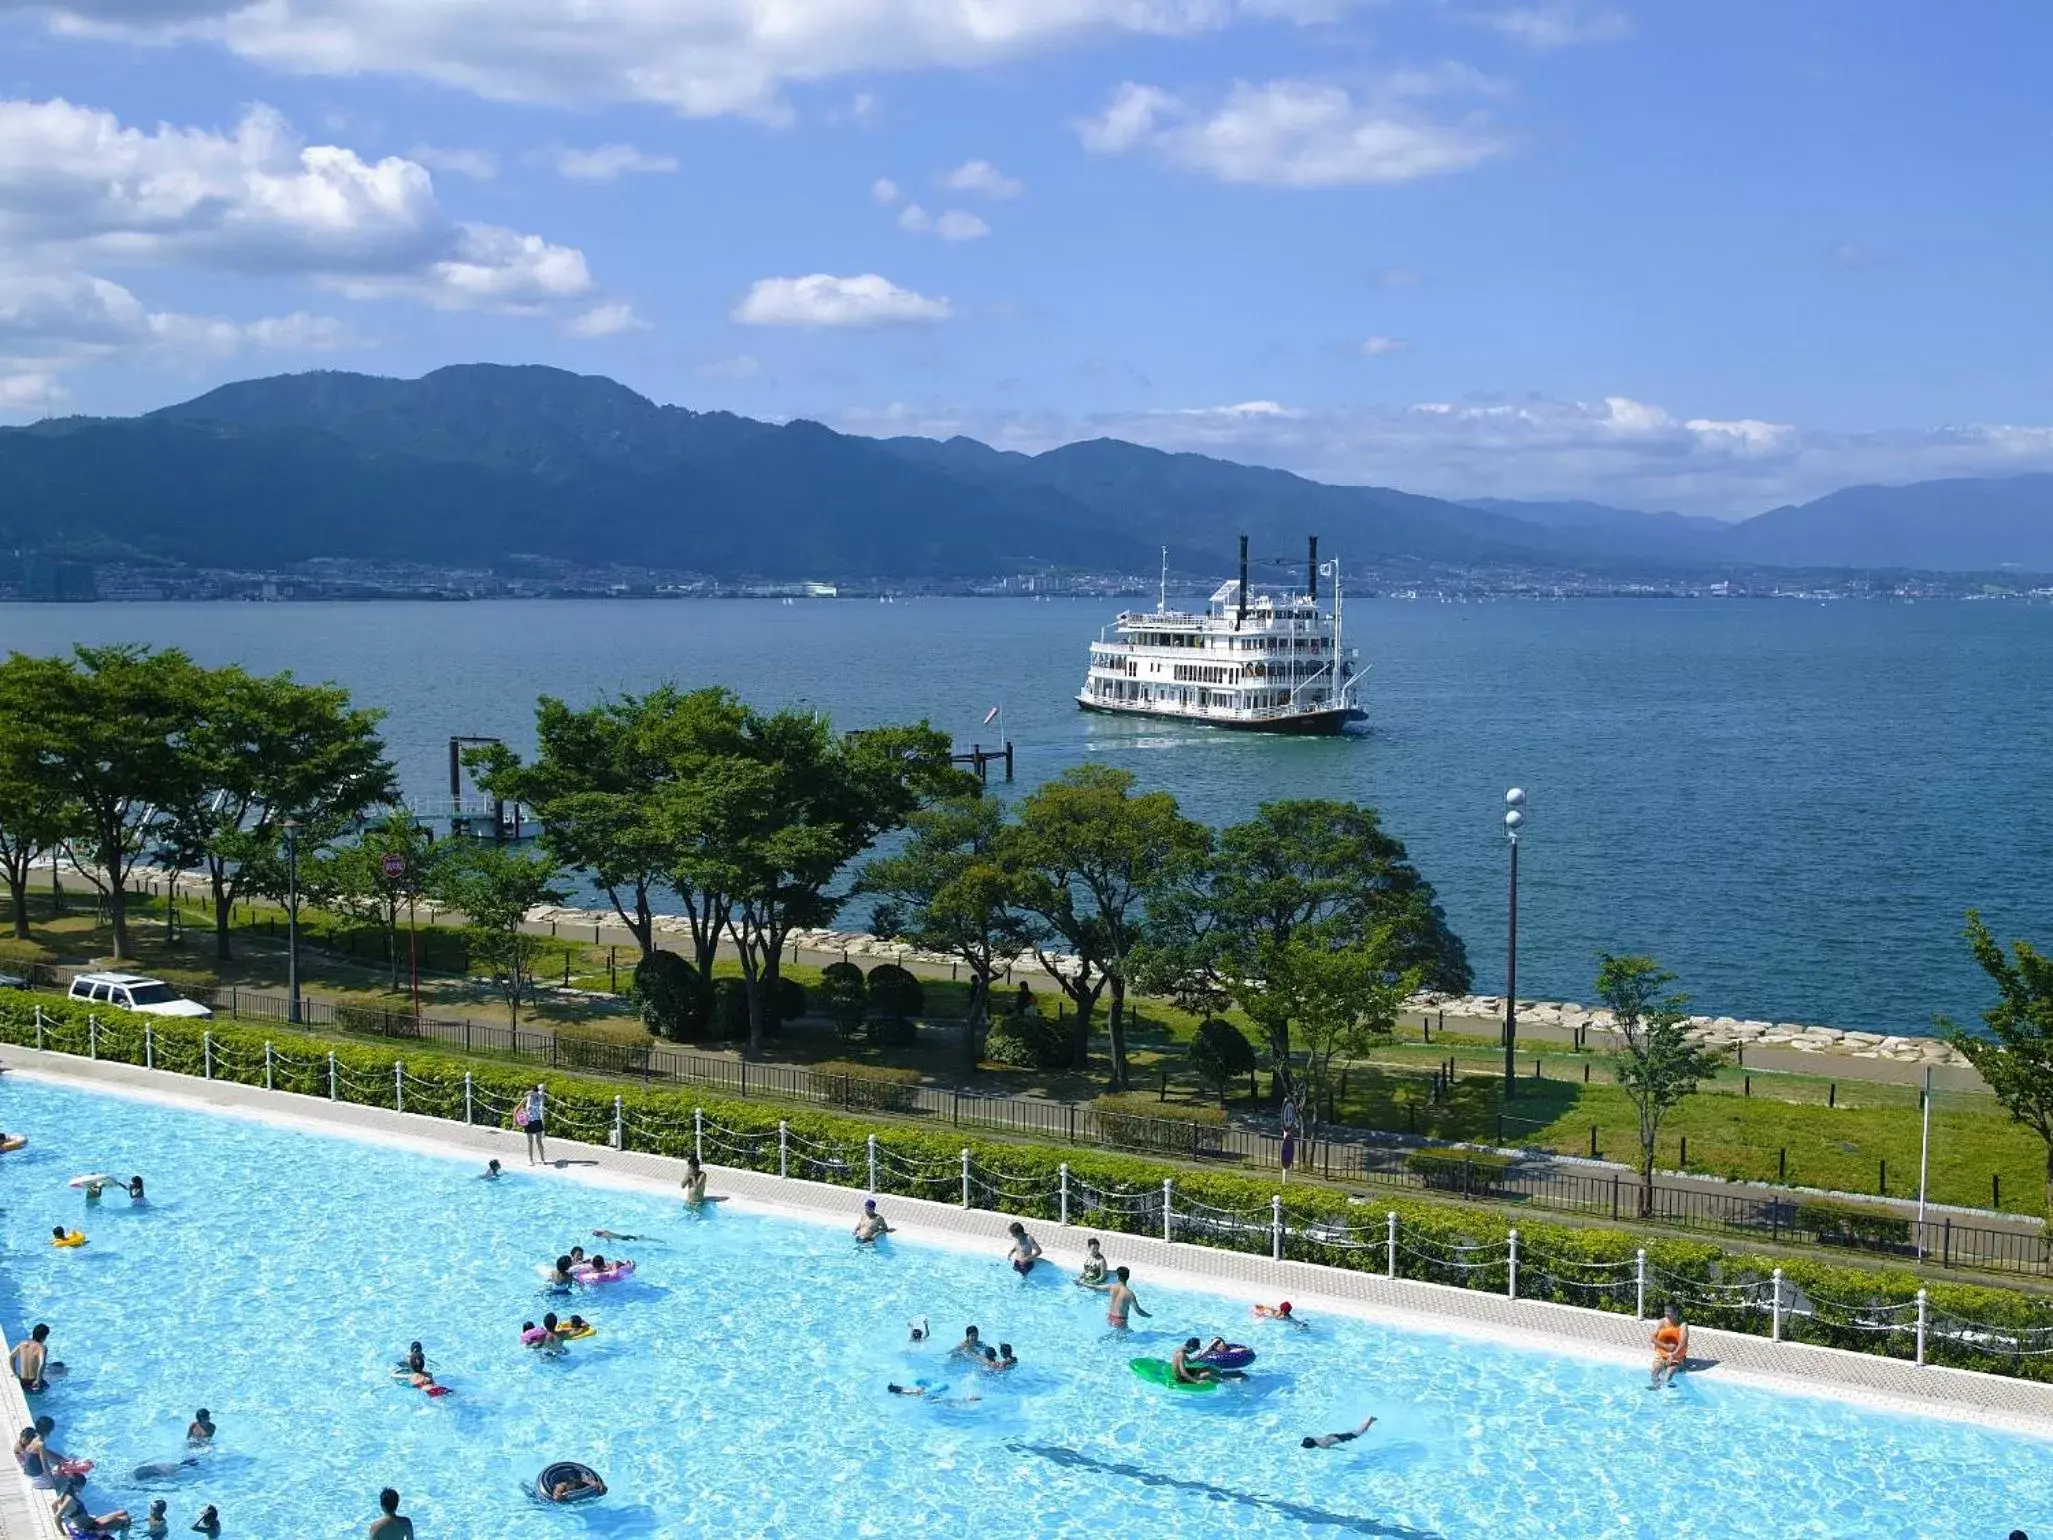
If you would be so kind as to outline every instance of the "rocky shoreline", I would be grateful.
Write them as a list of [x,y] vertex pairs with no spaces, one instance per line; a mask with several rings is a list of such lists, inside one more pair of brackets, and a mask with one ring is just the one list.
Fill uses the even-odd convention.
[[[1687,1017],[1692,1039],[1718,1048],[1772,1047],[1822,1055],[1965,1067],[1965,1058],[1936,1038],[1889,1035],[1812,1025],[1705,1016]],[[950,968],[956,960],[862,932],[815,929],[793,931],[787,939],[803,952]],[[1615,1035],[1611,1012],[1575,1003],[1519,1000],[1520,1023],[1608,1037]],[[1409,998],[1404,1009],[1482,1023],[1502,1022],[1505,998],[1486,995],[1450,996],[1426,993]],[[612,912],[551,907],[530,912],[531,922],[615,927],[620,922]],[[665,936],[687,936],[690,928],[683,916],[657,915],[655,929]],[[1030,952],[1014,958],[1014,968],[1030,973],[1041,971],[1041,961]],[[1074,961],[1059,957],[1052,959],[1058,969]]]

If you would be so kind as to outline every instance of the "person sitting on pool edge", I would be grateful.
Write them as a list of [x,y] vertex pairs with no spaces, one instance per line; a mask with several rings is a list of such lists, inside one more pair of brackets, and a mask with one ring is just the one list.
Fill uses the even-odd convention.
[[1021,1221],[1012,1221],[1007,1228],[1013,1243],[1006,1257],[1014,1271],[1023,1277],[1028,1276],[1042,1255],[1042,1248],[1026,1231]]
[[388,1487],[379,1493],[380,1517],[371,1524],[369,1534],[372,1540],[413,1540],[414,1530],[410,1518],[398,1514],[400,1496],[396,1489]]
[[606,1495],[607,1489],[604,1482],[596,1473],[579,1469],[572,1471],[568,1476],[554,1483],[550,1489],[550,1500],[559,1503]]
[[123,1532],[131,1527],[132,1519],[125,1509],[118,1509],[102,1515],[92,1515],[86,1507],[81,1496],[85,1483],[84,1475],[74,1475],[66,1482],[53,1506],[54,1516],[65,1533],[75,1535],[93,1535]]
[[878,1237],[892,1233],[892,1228],[877,1209],[876,1199],[872,1198],[865,1201],[863,1211],[854,1228],[853,1234],[857,1244],[873,1244]]
[[210,1504],[204,1507],[197,1520],[190,1527],[191,1531],[209,1537],[209,1540],[218,1540],[221,1533],[221,1522],[216,1507]]
[[210,1444],[216,1432],[216,1428],[206,1407],[201,1407],[196,1410],[193,1420],[186,1431],[186,1441],[189,1447],[203,1447]]
[[1377,1419],[1372,1415],[1352,1430],[1302,1437],[1301,1449],[1328,1449],[1352,1441],[1366,1433]]
[[1682,1321],[1679,1306],[1671,1302],[1664,1310],[1663,1319],[1653,1332],[1652,1341],[1655,1353],[1650,1375],[1650,1388],[1672,1386],[1675,1375],[1686,1370],[1688,1355],[1688,1330]]

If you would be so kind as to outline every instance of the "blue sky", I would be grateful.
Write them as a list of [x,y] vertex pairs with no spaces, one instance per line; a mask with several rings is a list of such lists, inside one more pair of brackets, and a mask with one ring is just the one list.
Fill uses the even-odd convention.
[[457,361],[544,362],[615,377],[659,400],[878,432],[966,433],[1027,450],[1103,433],[1442,495],[1573,496],[1734,516],[1858,481],[2053,469],[2048,197],[2053,111],[2038,72],[2053,43],[2053,10],[1846,0],[775,0],[75,0],[67,8],[0,0],[0,417],[141,410],[246,375],[324,366],[409,375]]

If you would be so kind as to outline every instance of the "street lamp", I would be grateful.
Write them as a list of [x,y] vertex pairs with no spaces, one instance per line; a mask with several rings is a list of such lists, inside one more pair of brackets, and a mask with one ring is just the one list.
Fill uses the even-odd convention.
[[287,820],[284,825],[288,871],[288,970],[289,1022],[296,1025],[301,1022],[298,956],[298,937],[297,838],[301,825],[297,820]]
[[1526,793],[1515,786],[1505,793],[1506,810],[1504,820],[1509,850],[1509,883],[1506,1016],[1503,1035],[1504,1053],[1504,1096],[1507,1101],[1516,1095],[1516,1071],[1514,1062],[1517,1014],[1516,983],[1518,900],[1517,896],[1519,835],[1525,820]]

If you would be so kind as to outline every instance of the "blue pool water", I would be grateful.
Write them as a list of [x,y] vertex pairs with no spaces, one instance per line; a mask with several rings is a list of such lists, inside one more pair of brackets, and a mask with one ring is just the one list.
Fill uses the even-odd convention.
[[[695,1221],[668,1198],[516,1171],[494,1186],[461,1162],[7,1077],[0,1085],[0,1127],[31,1134],[29,1149],[0,1157],[0,1314],[13,1334],[44,1319],[72,1372],[39,1401],[58,1420],[57,1447],[99,1461],[90,1496],[102,1507],[168,1497],[177,1533],[210,1501],[233,1537],[361,1534],[383,1483],[397,1484],[422,1537],[547,1536],[1198,1536],[1592,1537],[1995,1536],[2053,1521],[2053,1445],[1967,1426],[1885,1415],[1699,1379],[1656,1395],[1630,1370],[1328,1318],[1306,1331],[1250,1323],[1244,1304],[1136,1284],[1152,1316],[1126,1341],[1107,1335],[1100,1305],[1049,1270],[1023,1284],[997,1259],[897,1242],[859,1252],[840,1228],[726,1211]],[[550,1307],[532,1269],[598,1226],[639,1232],[637,1279],[575,1300],[601,1333],[550,1362],[516,1345],[518,1324]],[[1212,1396],[1174,1395],[1140,1383],[1125,1364],[1189,1331],[1245,1338],[1260,1350],[1251,1383]],[[965,1380],[941,1356],[967,1321],[1014,1345],[1025,1367],[968,1403],[926,1404],[888,1396],[887,1380]],[[578,1509],[541,1509],[522,1493],[541,1465],[559,1457],[591,1463],[613,1495]],[[169,1481],[137,1480],[135,1466],[177,1458],[185,1420],[204,1403],[219,1423],[218,1450]],[[146,1173],[153,1199],[141,1210],[112,1194],[95,1210],[64,1182],[82,1170]],[[436,1403],[393,1383],[387,1368],[414,1336],[456,1394]],[[1299,1436],[1352,1425],[1374,1412],[1371,1435],[1335,1451],[1301,1451]],[[87,1249],[52,1251],[46,1237],[59,1221],[86,1229]],[[904,1323],[930,1315],[940,1345],[910,1349]],[[1043,1233],[1066,1264],[1072,1236]]]

